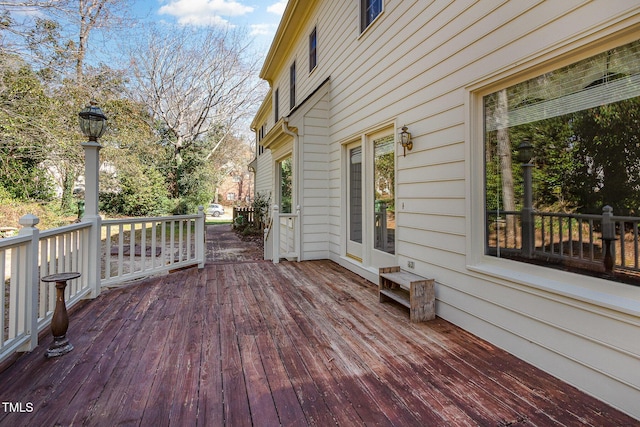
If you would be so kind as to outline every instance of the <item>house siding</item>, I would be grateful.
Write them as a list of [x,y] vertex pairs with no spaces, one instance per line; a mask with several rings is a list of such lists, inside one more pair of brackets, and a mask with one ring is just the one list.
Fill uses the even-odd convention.
[[270,150],[266,150],[257,157],[257,164],[255,180],[255,194],[260,194],[265,195],[273,200],[273,193],[272,195],[274,184],[273,169],[271,166],[273,162]]
[[[314,2],[286,60],[278,68],[273,80],[281,89],[281,108],[288,105],[288,69],[295,58],[300,71],[296,91],[300,102],[330,76],[327,92],[311,106],[291,116],[291,125],[297,127],[300,137],[300,196],[302,212],[302,259],[330,258],[375,282],[376,266],[362,265],[345,257],[345,145],[385,125],[408,126],[413,135],[414,149],[403,158],[401,146],[396,152],[397,264],[403,266],[413,260],[415,273],[436,279],[437,315],[454,323],[640,419],[640,340],[629,338],[640,336],[640,288],[514,262],[499,262],[483,256],[482,235],[483,214],[481,126],[478,119],[480,93],[488,91],[495,84],[524,79],[605,50],[607,45],[623,44],[623,39],[640,39],[640,7],[633,1],[464,1],[402,2],[386,0],[383,15],[361,35],[359,31],[358,2],[333,0]],[[308,35],[315,25],[318,30],[318,66],[308,75]]]

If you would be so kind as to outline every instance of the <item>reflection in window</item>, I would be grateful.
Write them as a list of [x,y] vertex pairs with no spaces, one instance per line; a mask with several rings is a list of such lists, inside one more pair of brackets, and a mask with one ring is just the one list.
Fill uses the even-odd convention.
[[294,108],[296,104],[296,65],[295,61],[294,61],[290,68],[290,101],[289,105],[290,109]]
[[317,63],[317,30],[315,27],[309,37],[309,73],[316,67]]
[[[534,258],[544,250],[556,250],[565,247],[594,249],[595,257],[601,256],[600,228],[577,227],[575,217],[579,214],[601,214],[605,205],[611,206],[616,215],[640,216],[640,75],[640,42],[633,42],[484,96],[485,164],[486,254],[521,259],[522,229],[528,228],[527,235],[534,237],[529,257]],[[528,138],[533,145],[532,176],[533,206],[534,212],[532,224],[522,227],[524,191],[523,167],[517,157],[519,144]],[[543,214],[563,215],[563,222],[555,224],[555,231],[545,222]],[[570,214],[574,216],[573,225],[568,220]],[[556,233],[549,242],[550,233]]]
[[349,169],[349,215],[350,225],[349,223],[350,240],[358,243],[362,243],[362,147],[358,146],[350,150]]
[[395,254],[395,197],[394,193],[395,185],[395,165],[394,142],[394,135],[392,134],[373,141],[374,157],[374,248],[391,254]]
[[375,19],[382,11],[383,4],[382,0],[361,0],[361,32],[363,32]]

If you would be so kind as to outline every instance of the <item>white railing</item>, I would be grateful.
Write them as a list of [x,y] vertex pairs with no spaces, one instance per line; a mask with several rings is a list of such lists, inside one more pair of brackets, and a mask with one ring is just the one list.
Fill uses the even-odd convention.
[[102,268],[101,279],[102,287],[196,264],[202,269],[205,260],[204,249],[204,212],[200,209],[198,214],[167,217],[122,219],[123,220],[106,220],[102,222]]
[[[36,226],[40,219],[30,214],[19,219],[22,228],[17,236],[0,239],[0,306],[2,310],[0,317],[0,361],[19,351],[31,351],[38,345],[38,333],[50,325],[55,305],[55,285],[42,282],[41,278],[52,274],[66,272],[79,272],[82,276],[68,282],[65,292],[66,306],[71,307],[82,299],[99,295],[101,286],[111,285],[154,274],[193,265],[204,268],[205,256],[205,214],[200,206],[198,214],[167,217],[114,220],[104,221],[100,227],[103,234],[101,238],[92,238],[94,229],[101,221],[87,221],[40,232]],[[92,257],[95,252],[100,257]]]
[[16,351],[31,351],[37,344],[37,335],[50,324],[55,304],[55,286],[40,281],[41,277],[61,272],[76,271],[84,275],[79,278],[69,281],[65,294],[67,305],[72,306],[91,292],[87,271],[89,266],[87,254],[88,238],[91,223],[80,223],[41,232],[35,226],[40,221],[34,215],[26,215],[19,220],[23,226],[18,236],[0,240],[0,273],[3,279],[0,285],[0,305],[2,312],[0,319],[0,328],[2,335],[0,342],[0,361]]
[[532,259],[545,260],[570,261],[570,265],[577,266],[587,270],[595,268],[599,272],[602,266],[606,271],[629,272],[636,275],[640,272],[640,217],[614,216],[612,207],[604,206],[602,215],[586,214],[575,214],[551,212],[534,212],[531,232],[534,237],[529,257],[524,256],[523,241],[523,223],[521,211],[502,211],[498,216],[496,212],[487,212],[487,253],[501,257],[517,256],[520,260]]
[[[89,248],[90,244],[89,235],[91,223],[79,223],[40,232],[39,237],[39,278],[58,273],[69,272],[78,272],[82,274],[78,279],[69,280],[65,289],[65,301],[69,308],[85,297],[92,291],[90,284],[90,272]],[[56,290],[53,283],[46,283],[39,280],[38,331],[42,330],[50,324],[56,301]]]
[[290,260],[295,259],[300,260],[299,247],[299,227],[300,207],[298,206],[295,213],[280,213],[278,205],[273,205],[273,222],[271,227],[273,227],[273,252],[272,259],[274,263],[278,263],[280,259],[286,259]]
[[36,312],[33,302],[38,300],[32,295],[35,279],[33,269],[29,267],[33,264],[34,244],[31,234],[23,233],[18,236],[4,239],[0,239],[0,272],[3,278],[0,288],[0,302],[2,309],[2,315],[0,319],[0,329],[2,336],[0,343],[0,360],[17,351],[29,351],[35,346],[32,342],[32,338],[37,335],[37,320],[35,320]]

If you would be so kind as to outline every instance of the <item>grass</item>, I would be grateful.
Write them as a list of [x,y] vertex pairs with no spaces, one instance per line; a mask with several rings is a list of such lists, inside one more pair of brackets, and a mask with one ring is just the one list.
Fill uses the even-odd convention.
[[232,220],[228,218],[212,217],[206,217],[205,224],[205,225],[222,224],[231,224]]

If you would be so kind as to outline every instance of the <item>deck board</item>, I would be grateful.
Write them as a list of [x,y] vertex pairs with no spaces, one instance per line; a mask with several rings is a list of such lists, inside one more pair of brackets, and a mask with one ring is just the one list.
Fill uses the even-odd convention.
[[75,348],[71,353],[49,361],[43,357],[51,338],[45,335],[37,349],[4,365],[0,377],[0,399],[5,402],[32,402],[34,409],[31,413],[0,412],[0,425],[21,426],[43,425],[230,426],[427,425],[431,426],[470,425],[638,425],[637,421],[439,318],[420,324],[410,323],[407,309],[396,303],[378,303],[377,286],[329,261],[269,263],[259,259],[262,252],[237,239],[225,225],[207,228],[208,262],[203,270],[189,269],[108,290],[95,300],[84,301],[70,310],[69,337]]

